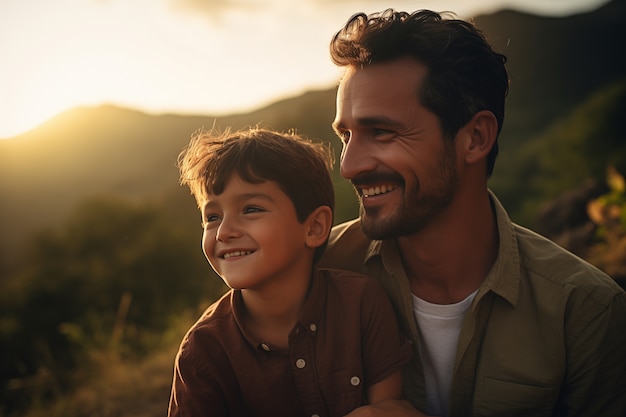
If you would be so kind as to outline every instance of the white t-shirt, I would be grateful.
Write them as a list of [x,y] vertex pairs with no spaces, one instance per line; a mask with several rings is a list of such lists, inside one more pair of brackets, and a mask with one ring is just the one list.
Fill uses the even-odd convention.
[[446,305],[433,304],[420,299],[413,294],[413,306],[419,329],[420,338],[418,342],[419,346],[420,357],[423,364],[425,377],[427,406],[426,413],[430,415],[445,416],[448,411],[453,369],[455,360],[458,341],[463,320],[478,290],[477,290],[458,303]]

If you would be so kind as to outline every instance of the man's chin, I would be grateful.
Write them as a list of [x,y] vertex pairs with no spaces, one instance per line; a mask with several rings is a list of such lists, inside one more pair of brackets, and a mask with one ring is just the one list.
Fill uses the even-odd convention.
[[417,217],[410,217],[399,215],[399,213],[395,213],[391,215],[384,216],[378,213],[369,212],[362,208],[360,212],[360,223],[363,233],[369,238],[375,240],[383,240],[392,238],[396,238],[409,235],[418,231],[423,228],[424,224],[419,223],[415,221]]
[[389,238],[395,237],[393,232],[388,221],[365,214],[362,211],[360,219],[360,222],[363,233],[369,238],[375,240],[383,240]]

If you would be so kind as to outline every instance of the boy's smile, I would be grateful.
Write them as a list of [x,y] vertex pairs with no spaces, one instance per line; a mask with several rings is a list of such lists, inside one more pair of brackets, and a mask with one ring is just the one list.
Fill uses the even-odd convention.
[[277,183],[270,181],[254,184],[243,181],[238,175],[234,174],[227,183],[223,193],[209,196],[202,208],[204,229],[203,240],[203,250],[211,265],[231,288],[242,289],[259,289],[292,278],[295,271],[310,270],[308,266],[303,268],[303,264],[311,262],[312,251],[305,244],[306,226],[298,221],[294,205]]
[[229,259],[234,257],[238,257],[248,255],[254,252],[255,251],[234,251],[230,252],[226,252],[221,255],[218,256],[224,259]]

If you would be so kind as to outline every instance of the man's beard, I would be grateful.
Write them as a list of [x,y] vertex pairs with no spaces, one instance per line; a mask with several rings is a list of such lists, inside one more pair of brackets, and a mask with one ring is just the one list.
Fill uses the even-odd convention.
[[407,189],[406,180],[404,184],[404,196],[403,203],[391,215],[384,218],[378,215],[379,208],[373,208],[365,209],[360,199],[360,215],[362,231],[371,239],[381,240],[409,235],[418,232],[428,225],[440,213],[447,208],[454,197],[458,181],[455,163],[455,154],[453,146],[447,146],[440,156],[437,171],[427,179],[428,183],[428,189],[422,188],[420,179],[415,176],[412,189]]

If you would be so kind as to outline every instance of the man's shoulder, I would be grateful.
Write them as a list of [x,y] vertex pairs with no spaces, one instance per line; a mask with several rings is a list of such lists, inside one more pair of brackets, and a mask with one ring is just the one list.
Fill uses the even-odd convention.
[[521,226],[515,225],[520,255],[521,268],[532,278],[548,282],[558,287],[565,288],[577,290],[588,294],[592,293],[601,298],[611,298],[618,293],[623,291],[615,281],[605,273],[585,260],[570,252],[543,236]]
[[334,226],[331,232],[326,250],[320,262],[320,267],[343,269],[355,271],[360,271],[371,242],[371,240],[362,232],[359,219],[355,219],[350,221]]
[[380,284],[371,277],[363,273],[349,270],[332,268],[325,268],[323,267],[318,270],[325,275],[329,285],[340,290],[342,292],[353,295],[358,292],[377,290],[381,289]]
[[379,282],[370,276],[357,272],[339,269],[327,268],[319,268],[320,273],[324,275],[327,281],[325,292],[326,296],[326,307],[327,311],[332,311],[335,316],[340,310],[346,315],[352,315],[356,314],[360,316],[368,312],[376,311],[382,303],[390,303],[385,291]]
[[334,226],[331,230],[329,238],[329,246],[334,246],[337,242],[344,241],[360,241],[369,242],[369,240],[364,234],[361,227],[359,218],[357,218],[352,220],[344,222]]

